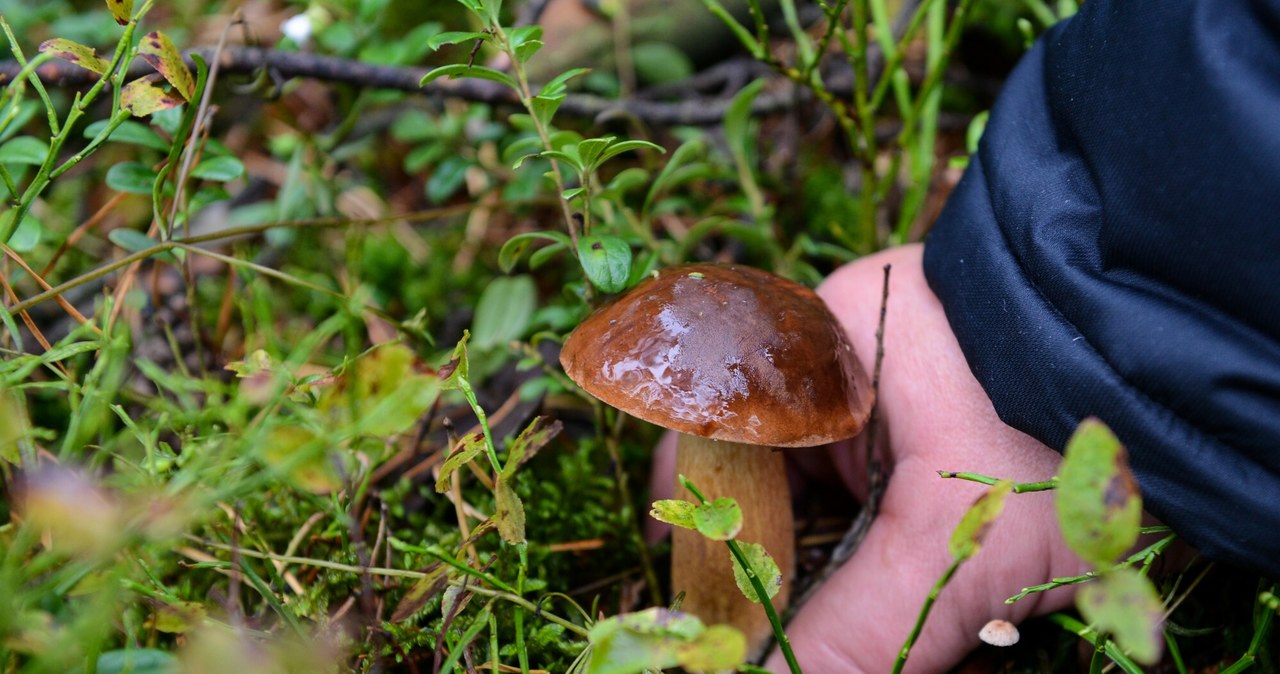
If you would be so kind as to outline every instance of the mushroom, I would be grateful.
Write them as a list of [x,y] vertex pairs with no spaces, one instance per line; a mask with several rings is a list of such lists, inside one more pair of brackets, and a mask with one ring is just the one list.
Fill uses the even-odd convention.
[[1020,636],[1019,631],[1015,625],[1008,621],[1000,619],[995,619],[990,621],[980,630],[979,635],[980,640],[990,645],[1001,647],[1007,647],[1018,643]]
[[[873,398],[869,379],[839,323],[813,290],[763,271],[740,265],[699,264],[662,270],[586,318],[568,338],[560,355],[566,373],[589,393],[621,411],[677,432],[677,469],[710,498],[733,497],[742,509],[744,525],[737,539],[762,544],[782,570],[782,585],[773,601],[780,611],[787,605],[794,566],[794,527],[783,455],[774,448],[821,445],[858,434],[870,414]],[[673,534],[672,592],[685,592],[682,608],[709,623],[728,623],[744,631],[754,654],[769,642],[770,626],[763,611],[744,596],[734,582],[730,555],[722,542],[709,540],[696,532],[677,528]]]

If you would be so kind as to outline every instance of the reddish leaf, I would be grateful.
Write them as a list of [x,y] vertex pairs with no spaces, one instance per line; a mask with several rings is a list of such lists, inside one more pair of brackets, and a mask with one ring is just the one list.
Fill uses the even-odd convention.
[[110,65],[108,61],[97,56],[94,48],[63,38],[55,38],[43,42],[39,47],[40,53],[46,53],[101,75],[105,74]]
[[194,95],[194,80],[180,53],[168,36],[158,31],[152,31],[143,38],[139,45],[139,55],[165,78],[184,99],[190,101]]
[[500,475],[496,481],[495,492],[495,511],[492,517],[503,540],[508,543],[514,545],[526,542],[525,531],[526,519],[523,504],[507,478]]
[[423,569],[424,577],[418,579],[411,588],[401,600],[391,618],[391,622],[396,623],[406,620],[422,609],[425,604],[445,587],[449,577],[447,573],[449,568],[438,562],[434,562]]
[[153,75],[129,82],[121,91],[121,106],[136,117],[144,117],[160,111],[174,108],[184,103],[183,99],[167,92],[157,84],[160,77]]
[[517,469],[526,463],[542,448],[562,430],[563,424],[558,420],[552,420],[547,417],[539,416],[534,419],[520,434],[512,443],[509,450],[508,459],[503,472],[506,477],[511,478]]
[[116,22],[120,25],[126,25],[130,20],[133,4],[133,0],[107,0],[106,3]]

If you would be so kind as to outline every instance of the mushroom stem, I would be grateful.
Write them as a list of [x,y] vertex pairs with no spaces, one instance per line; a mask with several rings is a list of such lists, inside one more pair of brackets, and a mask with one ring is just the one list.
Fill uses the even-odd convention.
[[[762,544],[782,571],[782,585],[772,602],[780,614],[787,606],[794,567],[794,523],[783,455],[771,447],[708,439],[681,433],[677,443],[677,472],[686,476],[707,498],[730,497],[736,500],[743,513],[744,525],[736,540]],[[735,583],[730,552],[722,541],[710,540],[695,531],[677,528],[673,532],[672,565],[672,591],[686,593],[681,610],[694,614],[707,624],[729,624],[741,630],[748,639],[750,658],[758,656],[771,637],[771,627],[763,608],[743,595]],[[677,497],[692,500],[693,496],[677,484]]]

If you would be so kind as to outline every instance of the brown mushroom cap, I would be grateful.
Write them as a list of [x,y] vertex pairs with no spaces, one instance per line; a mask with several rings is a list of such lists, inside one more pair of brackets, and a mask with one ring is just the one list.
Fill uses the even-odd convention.
[[560,357],[567,374],[592,395],[624,412],[669,429],[713,439],[781,447],[813,446],[856,435],[866,422],[873,400],[869,379],[839,323],[814,291],[766,272],[739,265],[700,264],[666,269],[587,318],[567,339]]

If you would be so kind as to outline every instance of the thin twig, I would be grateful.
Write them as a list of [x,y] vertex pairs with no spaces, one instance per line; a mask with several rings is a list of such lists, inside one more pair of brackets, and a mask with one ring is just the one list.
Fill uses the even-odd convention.
[[798,611],[817,591],[858,549],[875,519],[887,480],[883,477],[881,463],[877,460],[875,451],[879,432],[880,406],[879,392],[884,351],[884,338],[889,292],[891,265],[887,263],[883,269],[884,273],[879,321],[876,336],[876,352],[872,378],[872,389],[875,399],[865,432],[867,451],[868,496],[866,502],[838,544],[834,547],[827,563],[812,579],[809,585],[792,606],[792,611]]
[[[284,78],[301,77],[368,88],[397,90],[447,96],[494,104],[519,105],[513,91],[500,83],[475,79],[443,79],[434,81],[423,87],[418,83],[430,70],[423,68],[373,65],[352,60],[307,53],[286,52],[253,47],[234,46],[226,48],[214,61],[214,48],[200,48],[192,51],[217,64],[224,74],[254,74],[266,68]],[[614,100],[587,94],[568,94],[557,113],[582,118],[594,118],[606,115],[632,116],[653,124],[666,125],[714,125],[720,123],[730,102],[729,98],[695,98],[672,102],[633,99]],[[35,73],[47,86],[74,87],[97,82],[97,75],[69,63],[55,60],[44,63],[35,69]],[[795,97],[791,86],[784,86],[780,90],[759,96],[752,107],[753,114],[764,115],[790,108]],[[16,61],[0,61],[0,82],[7,82],[23,69]],[[129,76],[142,76],[148,72],[141,63]],[[188,54],[188,65],[194,68],[194,62]]]

